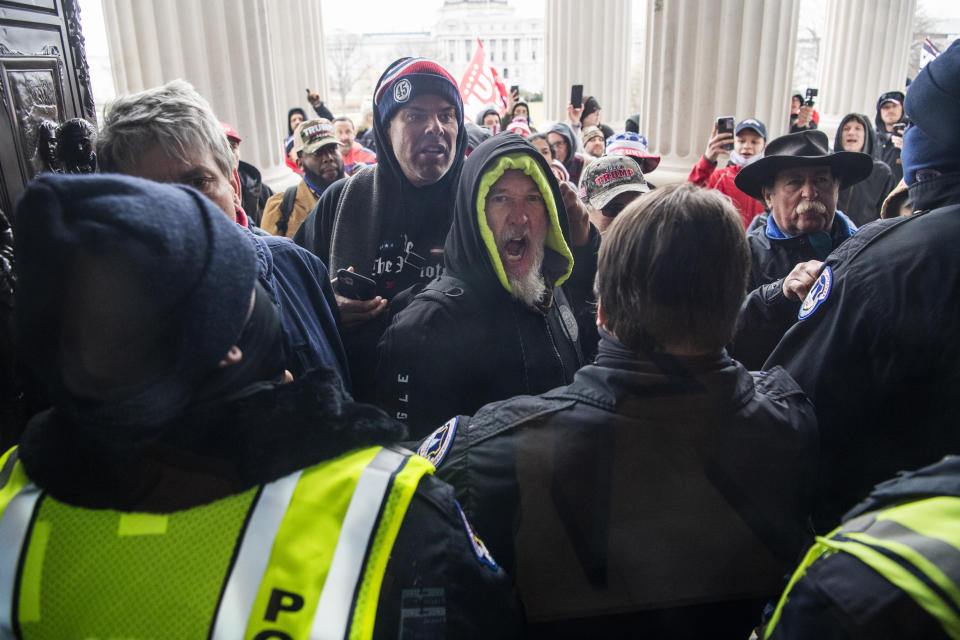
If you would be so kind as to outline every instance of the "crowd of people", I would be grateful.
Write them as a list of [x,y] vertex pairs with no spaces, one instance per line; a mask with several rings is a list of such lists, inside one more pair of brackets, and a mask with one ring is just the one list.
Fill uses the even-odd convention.
[[184,80],[121,97],[109,105],[96,138],[96,173],[44,172],[30,183],[0,237],[0,303],[12,313],[4,341],[18,385],[42,407],[0,460],[0,633],[11,637],[414,638],[843,638],[958,637],[960,627],[960,442],[955,395],[959,388],[960,252],[960,40],[920,72],[907,91],[882,94],[874,121],[856,112],[842,118],[832,146],[811,106],[795,95],[790,133],[768,141],[767,126],[753,116],[712,132],[686,183],[655,185],[648,180],[659,164],[632,116],[620,133],[605,125],[597,98],[569,105],[566,120],[534,129],[528,105],[513,95],[507,108],[465,114],[457,83],[443,65],[425,58],[399,58],[383,72],[360,128],[307,91],[316,118],[291,108],[282,153],[300,181],[279,194],[270,193],[256,168],[240,160],[241,136]]

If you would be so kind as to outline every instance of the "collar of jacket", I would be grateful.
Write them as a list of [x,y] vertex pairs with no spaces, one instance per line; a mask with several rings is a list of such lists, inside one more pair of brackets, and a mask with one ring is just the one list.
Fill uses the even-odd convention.
[[71,423],[53,408],[33,417],[20,441],[20,456],[30,478],[40,487],[61,501],[91,508],[162,510],[143,505],[156,493],[170,494],[170,478],[183,484],[171,510],[193,506],[212,484],[222,495],[242,491],[337,456],[352,449],[400,441],[406,436],[406,428],[375,407],[352,402],[335,373],[318,369],[289,384],[257,383],[216,401],[191,408],[167,425],[156,442],[105,442],[91,426]]
[[916,182],[908,187],[911,202],[915,210],[931,210],[947,205],[960,203],[960,173],[950,173],[920,182]]
[[[574,399],[587,402],[606,410],[626,415],[657,415],[661,409],[668,413],[686,412],[697,413],[707,410],[734,411],[745,405],[755,394],[755,386],[751,374],[724,351],[716,355],[692,357],[669,356],[667,363],[660,357],[654,358],[632,352],[605,331],[601,331],[600,351],[595,365],[588,365],[576,373],[573,384],[543,394],[543,398]],[[688,396],[691,400],[679,408],[676,401],[677,396]]]
[[[834,238],[834,247],[850,237],[857,230],[857,226],[842,211],[836,210],[835,216],[830,235]],[[782,231],[776,223],[772,214],[768,212],[765,233],[766,237],[776,240],[786,240],[801,237],[807,234],[802,234],[795,236],[789,235]]]

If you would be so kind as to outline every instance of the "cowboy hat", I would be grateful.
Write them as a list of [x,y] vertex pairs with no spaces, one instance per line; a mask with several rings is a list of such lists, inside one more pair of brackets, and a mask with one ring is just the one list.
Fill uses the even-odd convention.
[[771,184],[779,172],[785,169],[800,167],[827,166],[831,168],[834,176],[839,179],[841,189],[866,179],[873,171],[873,159],[865,153],[841,151],[830,153],[827,135],[819,130],[808,130],[782,136],[771,141],[766,147],[763,158],[741,169],[735,179],[736,186],[743,192],[764,203],[763,186]]

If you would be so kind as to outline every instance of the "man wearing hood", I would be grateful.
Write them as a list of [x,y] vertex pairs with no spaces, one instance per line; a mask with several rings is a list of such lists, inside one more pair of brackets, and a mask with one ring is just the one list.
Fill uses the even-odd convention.
[[492,105],[486,105],[477,115],[475,121],[477,125],[488,129],[493,134],[501,132],[501,118],[498,109]]
[[548,141],[554,153],[554,159],[562,163],[567,171],[570,181],[575,184],[579,184],[580,177],[584,166],[584,158],[577,153],[579,139],[568,124],[560,122],[556,124],[548,130],[547,135]]
[[[765,211],[763,203],[741,191],[735,184],[736,176],[742,168],[762,158],[767,136],[765,125],[755,118],[747,118],[736,126],[732,137],[730,133],[718,134],[717,122],[714,122],[713,131],[705,152],[688,176],[688,181],[703,187],[717,190],[729,197],[740,214],[745,229],[749,227],[754,218]],[[724,145],[733,142],[733,148],[728,165],[718,171],[717,162],[720,154],[725,152]]]
[[454,78],[436,62],[422,58],[401,58],[390,65],[379,80],[373,97],[374,131],[377,142],[378,164],[361,168],[357,173],[328,187],[294,237],[294,241],[320,257],[334,274],[341,269],[349,269],[376,282],[375,296],[368,300],[352,300],[338,294],[336,298],[356,396],[360,399],[372,399],[373,379],[376,363],[376,344],[386,325],[383,312],[394,295],[412,286],[429,282],[442,273],[444,242],[451,223],[454,196],[467,145],[461,97]]
[[885,199],[895,185],[889,166],[879,159],[879,148],[874,131],[866,115],[851,112],[842,119],[837,129],[833,149],[865,153],[873,158],[873,170],[865,180],[840,190],[836,208],[844,212],[856,225],[861,226],[879,218],[881,208]]
[[0,627],[23,638],[62,637],[290,638],[325,637],[378,638],[517,637],[521,615],[506,577],[475,537],[446,485],[432,477],[432,465],[389,444],[403,438],[405,429],[378,409],[352,401],[333,372],[318,368],[293,381],[283,365],[279,314],[257,277],[257,254],[245,231],[224,217],[215,204],[191,188],[114,175],[72,177],[45,175],[30,183],[17,208],[18,330],[32,367],[47,387],[54,406],[32,418],[19,445],[0,458],[0,592],[6,595]]
[[456,197],[454,221],[446,241],[444,276],[426,286],[392,321],[380,342],[377,375],[377,402],[392,416],[409,423],[412,436],[423,436],[454,414],[476,411],[482,404],[520,394],[536,394],[568,382],[583,363],[580,337],[590,325],[587,301],[591,296],[599,236],[572,187],[558,185],[541,154],[521,137],[509,133],[492,137],[477,148],[466,161]]
[[878,100],[875,118],[876,131],[880,148],[880,159],[889,166],[893,175],[895,184],[900,182],[903,177],[903,170],[901,158],[901,152],[903,144],[903,133],[894,129],[894,125],[907,123],[907,119],[904,109],[904,94],[899,91],[890,91],[881,95]]
[[810,396],[818,415],[823,457],[819,481],[819,524],[824,531],[836,524],[841,514],[868,493],[870,487],[902,470],[924,466],[960,449],[960,404],[960,334],[956,331],[960,318],[960,210],[960,99],[954,89],[960,84],[960,41],[955,42],[920,72],[906,93],[905,106],[911,122],[904,135],[902,159],[905,179],[916,214],[884,220],[867,226],[828,258],[800,308],[799,321],[785,335],[764,366],[784,365]]

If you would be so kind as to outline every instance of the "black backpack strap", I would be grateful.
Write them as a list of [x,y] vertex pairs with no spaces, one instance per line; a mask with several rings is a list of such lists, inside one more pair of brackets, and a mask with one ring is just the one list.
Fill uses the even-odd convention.
[[289,222],[293,209],[299,184],[289,187],[285,190],[280,209],[280,214],[276,224],[280,236],[286,236]]

